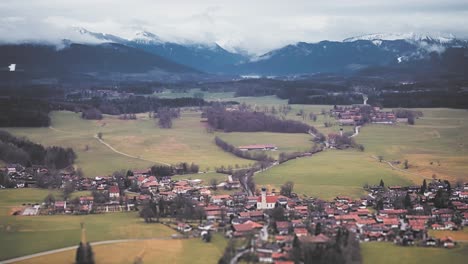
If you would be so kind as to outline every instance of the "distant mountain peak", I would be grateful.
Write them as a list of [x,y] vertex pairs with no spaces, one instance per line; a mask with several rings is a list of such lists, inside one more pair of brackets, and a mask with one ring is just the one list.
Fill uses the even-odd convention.
[[130,41],[134,41],[138,43],[152,44],[156,44],[164,43],[164,41],[158,36],[153,33],[146,31],[139,31],[135,33],[135,37]]
[[396,40],[404,40],[417,42],[426,41],[442,43],[448,43],[457,39],[453,34],[441,33],[435,33],[431,34],[425,33],[419,33],[409,32],[407,33],[377,33],[347,38],[342,41],[345,42],[353,42],[359,40],[367,40],[371,41],[378,40],[385,40],[389,41]]
[[107,42],[120,43],[124,43],[125,41],[124,39],[114,35],[110,34],[93,32],[86,29],[87,28],[79,27],[73,27],[72,29],[79,34],[85,37],[91,38],[96,40],[99,42]]

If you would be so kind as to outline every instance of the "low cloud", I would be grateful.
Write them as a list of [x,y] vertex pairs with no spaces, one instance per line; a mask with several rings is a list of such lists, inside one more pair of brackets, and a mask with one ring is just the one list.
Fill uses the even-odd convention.
[[452,33],[461,38],[468,38],[468,28],[464,27],[468,13],[468,3],[463,0],[450,0],[444,1],[426,0],[402,1],[367,0],[345,1],[333,0],[323,1],[298,0],[294,1],[266,0],[249,1],[245,0],[229,1],[208,0],[204,1],[186,1],[180,0],[164,1],[142,0],[137,1],[99,0],[64,1],[44,0],[29,1],[21,0],[11,1],[7,0],[0,2],[0,41],[4,43],[34,41],[42,41],[59,44],[64,39],[83,42],[91,42],[95,41],[73,31],[71,27],[84,27],[91,31],[112,34],[132,39],[136,31],[145,30],[152,32],[166,40],[180,42],[218,43],[231,50],[246,50],[252,53],[260,54],[285,45],[301,41],[312,42],[323,40],[341,40],[352,36],[380,32],[409,32],[428,33],[439,32]]

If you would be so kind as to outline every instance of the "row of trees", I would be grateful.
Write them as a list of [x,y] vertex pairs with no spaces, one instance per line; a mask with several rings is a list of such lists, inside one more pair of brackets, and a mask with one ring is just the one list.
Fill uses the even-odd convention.
[[318,131],[315,128],[299,121],[282,119],[271,115],[268,115],[262,112],[240,111],[228,111],[222,106],[214,106],[206,109],[206,116],[208,120],[208,124],[215,129],[223,130],[226,132],[232,132],[236,131],[241,132],[251,132],[264,131],[286,133],[307,133],[311,131],[315,133]]
[[29,167],[33,164],[46,166],[53,169],[61,169],[69,166],[73,164],[76,158],[75,152],[70,148],[64,148],[55,146],[46,148],[40,144],[34,143],[24,138],[17,138],[5,131],[0,131],[0,160],[3,160],[8,163],[17,163]]
[[160,178],[166,176],[170,176],[178,174],[194,174],[199,172],[199,165],[192,163],[190,164],[186,162],[182,162],[175,165],[168,166],[166,165],[155,165],[151,167],[151,174],[158,178]]
[[103,114],[119,115],[125,113],[129,114],[132,113],[142,113],[156,111],[161,108],[175,108],[195,106],[204,106],[208,104],[207,102],[200,98],[176,98],[170,99],[153,97],[137,96],[132,96],[127,98],[117,99],[94,98],[86,101],[81,101],[78,103],[100,110]]
[[245,158],[245,159],[261,161],[268,160],[274,160],[266,154],[260,151],[256,151],[252,152],[248,151],[243,151],[232,145],[228,143],[220,138],[216,136],[215,141],[216,145],[223,149],[224,151],[229,152],[241,158]]

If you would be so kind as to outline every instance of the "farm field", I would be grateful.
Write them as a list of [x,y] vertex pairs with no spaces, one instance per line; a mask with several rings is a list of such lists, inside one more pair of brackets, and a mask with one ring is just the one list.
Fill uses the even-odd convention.
[[[218,235],[214,235],[212,241],[208,243],[203,242],[199,239],[175,240],[153,240],[128,242],[115,244],[99,245],[93,246],[96,263],[134,263],[135,257],[143,253],[143,263],[216,263],[223,253],[226,245],[226,240],[222,237]],[[70,264],[74,263],[75,250],[70,250],[64,252],[38,257],[23,261],[17,262],[22,264],[35,263],[33,264],[59,263]]]
[[420,175],[419,177],[414,175],[407,175],[420,184],[423,178],[431,178],[434,174],[438,178],[442,178],[450,180],[454,182],[458,180],[467,180],[468,162],[468,115],[466,110],[444,109],[420,109],[424,115],[421,119],[416,119],[416,125],[412,126],[404,124],[389,127],[384,125],[370,125],[363,127],[356,141],[362,144],[366,147],[366,153],[383,156],[385,160],[399,160],[402,162],[406,159],[409,161],[410,167],[408,171]]
[[433,264],[444,263],[459,264],[466,263],[466,257],[468,254],[468,244],[462,244],[458,247],[453,249],[433,248],[411,247],[403,247],[394,245],[390,243],[373,242],[369,243],[361,243],[361,252],[363,260],[362,264],[371,264],[375,263],[384,264],[392,264],[396,263],[403,264]]
[[[70,112],[53,112],[51,116],[52,120],[52,128],[7,128],[6,130],[17,136],[24,136],[35,142],[50,146],[57,145],[74,148],[78,156],[76,165],[81,168],[86,176],[91,177],[109,174],[117,170],[149,167],[159,162],[174,164],[180,162],[194,162],[201,166],[201,170],[213,169],[217,166],[238,164],[243,165],[251,162],[236,157],[219,149],[214,143],[214,134],[208,134],[200,120],[200,114],[195,112],[183,112],[180,119],[174,120],[172,129],[161,129],[155,125],[154,120],[149,120],[146,114],[140,114],[138,120],[120,120],[116,117],[106,115],[103,120],[95,121],[81,119],[78,114]],[[117,150],[138,158],[133,158],[114,152],[106,146],[100,143],[94,137],[99,131],[103,134],[103,140]]]
[[89,241],[97,241],[114,239],[168,237],[174,233],[172,229],[160,224],[145,224],[143,220],[138,217],[137,213],[116,213],[76,216],[68,215],[36,216],[14,216],[10,215],[11,210],[16,207],[20,206],[24,203],[40,203],[50,191],[47,190],[31,189],[18,189],[0,190],[0,244],[3,248],[0,252],[0,260],[31,254],[53,249],[76,245],[79,241],[80,237],[80,223],[85,222]]
[[429,235],[438,238],[442,238],[447,237],[447,236],[452,238],[456,241],[461,241],[468,242],[468,229],[465,229],[456,231],[434,230],[429,230]]
[[345,195],[357,198],[364,194],[363,184],[378,184],[382,178],[387,186],[394,185],[405,185],[412,184],[401,173],[384,166],[377,161],[367,156],[366,152],[360,152],[351,150],[347,151],[328,150],[309,157],[292,160],[277,166],[269,170],[259,173],[254,176],[255,181],[258,187],[262,186],[266,186],[270,189],[275,188],[278,192],[281,185],[287,181],[294,181],[294,192],[300,196],[304,195],[328,199],[332,199],[338,195]]

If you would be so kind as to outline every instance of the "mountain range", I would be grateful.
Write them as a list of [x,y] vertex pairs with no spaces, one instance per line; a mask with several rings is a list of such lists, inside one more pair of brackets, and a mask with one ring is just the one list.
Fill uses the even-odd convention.
[[409,33],[397,34],[374,34],[348,38],[342,41],[322,41],[315,43],[297,42],[255,57],[229,51],[215,43],[208,44],[187,42],[179,43],[164,41],[153,33],[144,31],[138,32],[132,38],[128,39],[109,34],[92,32],[81,27],[74,30],[87,37],[95,39],[100,44],[75,43],[69,40],[64,40],[65,48],[59,49],[39,43],[16,44],[0,45],[0,59],[2,68],[10,63],[16,63],[20,69],[28,71],[61,72],[108,72],[137,73],[157,71],[176,74],[188,73],[193,74],[206,73],[220,75],[246,75],[283,76],[324,73],[352,74],[366,72],[379,72],[374,69],[413,70],[420,68],[434,70],[443,70],[450,67],[465,74],[467,62],[468,41],[455,38],[451,35],[437,34],[433,35]]

